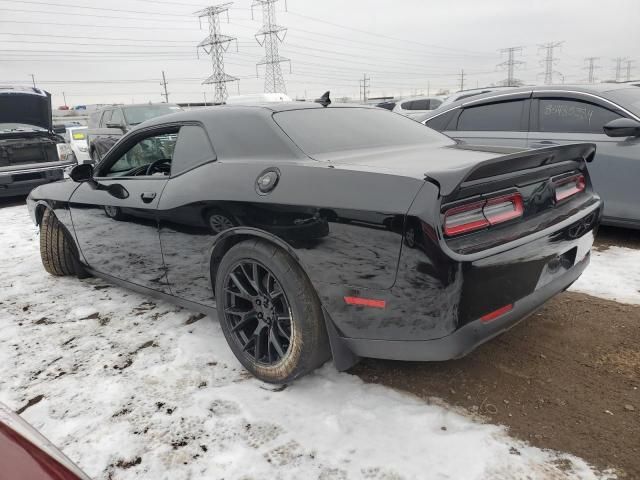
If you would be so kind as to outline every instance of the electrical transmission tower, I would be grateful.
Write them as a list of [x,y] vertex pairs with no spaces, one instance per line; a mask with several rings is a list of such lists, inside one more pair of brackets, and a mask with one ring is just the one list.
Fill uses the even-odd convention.
[[631,60],[627,60],[626,63],[626,81],[631,81],[632,66],[634,62]]
[[211,56],[213,69],[213,74],[202,83],[214,85],[214,104],[220,104],[225,102],[228,96],[227,87],[227,82],[240,81],[237,77],[230,76],[224,72],[224,54],[228,49],[231,42],[235,40],[237,45],[237,38],[221,34],[220,21],[219,17],[221,13],[227,12],[233,2],[226,3],[208,7],[195,13],[201,18],[206,17],[208,21],[209,31],[209,35],[201,42],[197,45],[198,51],[201,47],[207,54]]
[[621,82],[622,80],[622,63],[629,60],[625,57],[618,57],[614,59],[616,65],[615,68],[615,81],[617,82]]
[[589,57],[585,58],[585,60],[589,64],[584,68],[588,70],[588,83],[595,83],[595,70],[599,68],[596,64],[596,61],[599,60],[599,57]]
[[265,93],[286,93],[286,88],[280,63],[289,62],[291,72],[291,61],[284,57],[280,56],[278,48],[280,43],[283,43],[286,36],[287,28],[276,24],[275,11],[275,3],[279,0],[255,0],[252,6],[252,19],[254,6],[261,6],[263,15],[263,27],[256,33],[255,37],[259,45],[265,47],[265,56],[256,66],[256,73],[260,65],[265,65],[265,80],[264,89]]
[[370,82],[371,78],[364,74],[362,80],[360,80],[360,98],[362,99],[363,103],[366,103],[368,99],[370,92]]
[[553,75],[556,74],[562,75],[553,69],[556,62],[554,55],[554,50],[560,47],[564,42],[560,41],[556,41],[539,45],[539,50],[543,50],[546,51],[544,59],[540,63],[545,67],[544,76],[544,83],[548,85],[553,83]]
[[521,82],[514,77],[514,70],[525,63],[521,61],[515,60],[515,54],[523,51],[523,47],[511,47],[509,48],[501,49],[500,52],[502,54],[507,54],[507,60],[497,65],[500,68],[507,68],[507,78],[502,83],[506,86],[517,86]]

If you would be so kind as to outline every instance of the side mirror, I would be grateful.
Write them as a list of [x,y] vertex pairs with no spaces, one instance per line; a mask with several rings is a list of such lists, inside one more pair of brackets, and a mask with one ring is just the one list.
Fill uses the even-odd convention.
[[93,166],[90,164],[79,164],[72,168],[69,175],[72,180],[79,183],[90,181],[93,179]]
[[632,137],[640,136],[640,122],[627,118],[620,118],[611,121],[604,125],[604,131],[607,136],[612,137]]
[[123,131],[125,130],[125,126],[119,123],[107,123],[106,126],[107,128],[112,129],[119,129]]

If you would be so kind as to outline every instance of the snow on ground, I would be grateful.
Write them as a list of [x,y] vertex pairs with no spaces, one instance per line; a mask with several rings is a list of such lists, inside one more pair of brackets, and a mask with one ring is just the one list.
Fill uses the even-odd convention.
[[573,284],[570,290],[577,291],[603,298],[625,303],[640,304],[640,250],[612,246],[601,251],[592,250],[592,256],[590,265],[583,275]]
[[98,279],[53,278],[45,273],[39,260],[38,237],[24,206],[0,208],[0,400],[15,410],[42,395],[42,399],[24,411],[22,415],[83,468],[94,479],[263,479],[518,479],[599,478],[583,461],[572,456],[537,449],[510,438],[502,427],[479,423],[448,408],[428,403],[385,387],[365,384],[355,376],[336,372],[331,364],[281,390],[252,379],[232,356],[216,320],[109,285]]

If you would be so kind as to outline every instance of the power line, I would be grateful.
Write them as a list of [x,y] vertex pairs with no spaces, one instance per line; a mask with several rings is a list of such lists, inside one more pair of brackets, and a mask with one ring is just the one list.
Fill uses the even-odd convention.
[[231,42],[237,40],[236,38],[221,34],[219,15],[228,11],[233,2],[230,2],[214,6],[208,7],[196,13],[201,20],[204,16],[208,19],[209,29],[209,34],[203,41],[198,44],[198,49],[201,48],[211,57],[213,69],[213,74],[202,83],[214,85],[214,103],[224,103],[228,95],[226,83],[240,80],[236,77],[231,76],[225,73],[224,66],[224,54],[228,49]]
[[291,70],[291,61],[287,58],[279,56],[279,44],[284,42],[287,32],[287,28],[276,24],[275,11],[275,3],[279,0],[254,0],[252,7],[252,16],[254,6],[262,6],[263,26],[255,36],[256,40],[260,46],[264,46],[265,50],[265,56],[256,66],[256,72],[260,65],[265,65],[265,74],[264,91],[274,93],[286,93],[286,88],[281,67],[281,63],[288,62]]
[[507,78],[502,83],[506,86],[516,86],[521,82],[514,77],[514,70],[525,63],[521,61],[515,60],[515,53],[522,53],[524,47],[510,47],[499,50],[502,55],[506,53],[508,58],[505,62],[498,64],[498,68],[507,68]]

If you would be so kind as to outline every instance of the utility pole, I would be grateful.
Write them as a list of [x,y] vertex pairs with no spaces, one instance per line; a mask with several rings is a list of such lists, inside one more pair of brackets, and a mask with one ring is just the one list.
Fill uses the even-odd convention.
[[362,99],[363,103],[367,102],[370,91],[369,92],[370,84],[370,77],[368,77],[365,73],[362,80],[360,80],[360,98]]
[[163,85],[164,93],[160,94],[165,97],[165,103],[169,103],[168,101],[169,95],[167,89],[167,83],[164,70],[163,72],[162,70],[162,81],[160,84],[162,87]]
[[553,83],[553,74],[561,74],[553,70],[556,60],[554,57],[554,50],[560,47],[564,42],[562,41],[555,41],[539,45],[539,51],[542,50],[546,51],[544,59],[540,63],[545,67],[544,74],[544,83],[548,85]]
[[615,68],[615,81],[617,82],[621,82],[622,80],[622,63],[629,60],[625,57],[616,57],[614,60],[616,65]]
[[[265,78],[264,89],[265,93],[286,93],[286,88],[280,63],[289,62],[290,71],[291,73],[291,61],[287,58],[280,56],[278,48],[280,43],[283,43],[287,32],[287,28],[276,24],[275,3],[279,0],[254,0],[251,9],[253,19],[253,8],[257,6],[262,6],[263,26],[255,35],[257,43],[265,48],[265,56],[256,66],[256,73],[258,76],[258,68],[261,64],[265,66]],[[285,1],[285,11],[286,9],[286,0]]]
[[464,77],[465,79],[464,69],[461,69],[460,78],[460,91],[463,91],[464,89]]
[[627,60],[626,63],[626,81],[631,81],[631,76],[633,60]]
[[506,86],[517,86],[519,80],[515,78],[514,73],[515,69],[525,63],[521,61],[515,60],[515,54],[523,51],[523,47],[508,47],[510,48],[501,49],[500,52],[502,54],[507,54],[507,60],[497,65],[500,68],[507,68],[507,78],[502,83]]
[[65,92],[63,90],[62,94],[63,94],[64,103],[65,107],[67,105]]
[[226,3],[208,7],[200,11],[196,12],[200,20],[204,17],[208,19],[209,35],[197,45],[198,52],[200,48],[212,57],[213,74],[202,83],[214,85],[214,104],[220,104],[226,101],[228,95],[226,83],[240,80],[236,77],[231,76],[225,73],[224,66],[224,53],[228,50],[230,43],[237,38],[221,34],[220,22],[219,15],[228,11],[233,2]]
[[204,100],[204,105],[207,106],[207,103],[206,92],[203,92]]
[[585,67],[588,71],[588,83],[593,84],[591,83],[595,83],[595,70],[599,68],[596,64],[596,61],[599,60],[599,57],[589,57],[585,58],[585,60],[589,64]]
[[33,88],[36,88],[36,85],[35,78],[34,74],[31,74],[33,84]]

